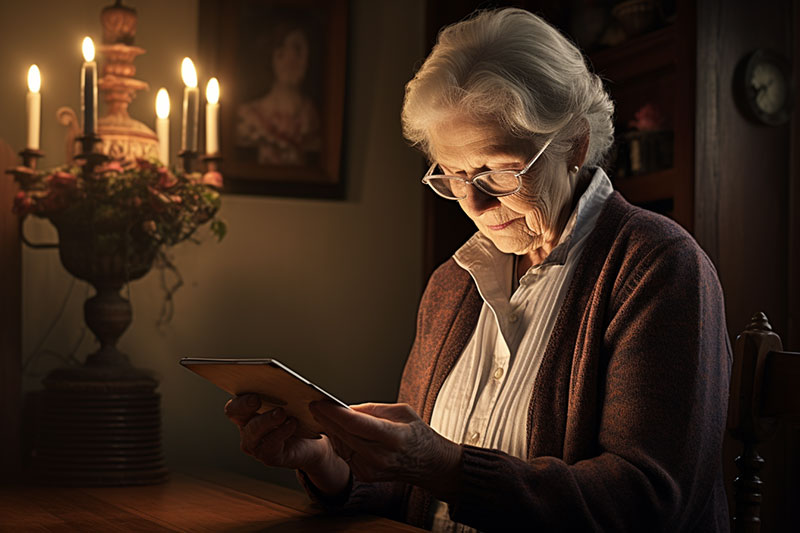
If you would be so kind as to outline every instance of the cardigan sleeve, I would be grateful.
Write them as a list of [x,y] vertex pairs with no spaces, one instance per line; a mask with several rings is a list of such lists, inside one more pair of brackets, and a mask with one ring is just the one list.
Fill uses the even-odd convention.
[[[527,462],[498,451],[464,446],[458,493],[448,502],[452,519],[484,531],[508,530],[523,524],[540,530],[680,531],[706,527],[697,520],[706,520],[713,491],[720,491],[720,451],[726,411],[731,356],[724,318],[723,296],[712,264],[689,236],[660,242],[622,276],[606,309],[600,345],[602,365],[597,378],[598,423],[594,455],[570,464],[558,458],[541,456]],[[580,335],[575,357],[583,355]]]
[[327,495],[319,490],[302,470],[296,471],[298,481],[304,489],[312,502],[329,512],[337,514],[369,514],[382,516],[400,521],[404,519],[400,500],[402,484],[394,482],[376,482],[368,483],[358,481],[351,475],[346,488],[339,495]]

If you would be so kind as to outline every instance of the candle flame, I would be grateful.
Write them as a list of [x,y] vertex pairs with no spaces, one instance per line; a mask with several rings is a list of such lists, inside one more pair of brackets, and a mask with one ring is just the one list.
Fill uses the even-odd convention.
[[41,77],[39,69],[37,65],[33,64],[29,68],[27,80],[29,90],[34,93],[39,93],[41,86]]
[[192,88],[197,87],[197,74],[193,63],[191,59],[187,57],[185,57],[182,62],[181,71],[182,78],[185,85]]
[[220,89],[218,80],[214,76],[207,82],[206,95],[206,99],[208,103],[213,104],[217,104],[219,100],[220,93]]
[[86,62],[90,62],[94,60],[95,56],[95,48],[93,42],[91,38],[87,36],[84,39],[82,45],[82,50],[83,56]]
[[163,119],[168,118],[170,111],[170,102],[168,93],[165,88],[161,88],[157,93],[156,100],[156,113],[158,118]]

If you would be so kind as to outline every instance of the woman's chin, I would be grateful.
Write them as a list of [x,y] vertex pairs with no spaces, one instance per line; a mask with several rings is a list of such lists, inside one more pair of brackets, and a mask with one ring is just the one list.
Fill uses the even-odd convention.
[[527,253],[534,247],[534,238],[528,235],[520,236],[487,235],[493,243],[497,249],[504,253],[520,255]]

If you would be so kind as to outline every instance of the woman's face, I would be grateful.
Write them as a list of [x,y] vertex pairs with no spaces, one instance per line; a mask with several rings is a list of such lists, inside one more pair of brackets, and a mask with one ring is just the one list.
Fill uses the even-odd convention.
[[276,78],[281,82],[295,85],[299,85],[304,78],[308,67],[309,46],[308,41],[304,33],[300,30],[294,30],[287,35],[283,42],[273,53],[273,66]]
[[[560,234],[559,217],[571,201],[573,187],[567,173],[566,163],[548,167],[558,169],[552,174],[546,175],[547,167],[540,157],[527,174],[521,176],[522,183],[520,191],[511,195],[497,198],[483,193],[473,186],[469,186],[467,197],[459,201],[460,206],[476,225],[479,231],[491,240],[500,251],[519,255],[534,253],[546,243],[555,244]],[[530,141],[514,138],[495,124],[480,124],[461,116],[439,123],[432,132],[431,146],[435,159],[447,174],[468,177],[487,170],[522,169],[540,147]]]

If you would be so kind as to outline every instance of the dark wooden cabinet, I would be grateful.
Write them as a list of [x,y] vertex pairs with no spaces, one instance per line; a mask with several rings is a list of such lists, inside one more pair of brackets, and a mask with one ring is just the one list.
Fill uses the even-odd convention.
[[[617,157],[609,163],[608,170],[615,188],[631,203],[662,213],[676,220],[689,231],[693,230],[694,200],[695,51],[694,47],[695,17],[692,4],[686,3],[676,11],[672,20],[661,28],[629,38],[619,44],[589,54],[592,69],[602,78],[616,106],[615,119],[616,140],[613,152]],[[654,131],[639,131],[633,126],[637,113],[648,107],[660,116],[662,124]]]

